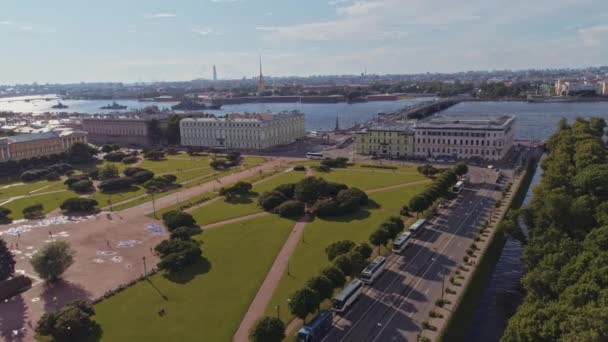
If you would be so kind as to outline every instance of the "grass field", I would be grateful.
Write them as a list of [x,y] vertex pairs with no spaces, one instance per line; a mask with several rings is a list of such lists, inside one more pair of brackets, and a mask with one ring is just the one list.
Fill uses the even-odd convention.
[[297,290],[302,287],[309,278],[316,274],[324,267],[330,265],[324,251],[325,247],[334,242],[341,240],[351,240],[357,243],[367,242],[371,232],[377,228],[379,224],[392,215],[398,215],[399,209],[413,196],[423,190],[426,184],[419,184],[408,187],[383,191],[375,193],[369,196],[381,207],[367,209],[354,214],[332,220],[325,220],[317,218],[306,226],[303,237],[290,260],[290,275],[284,274],[277,288],[267,309],[267,315],[276,315],[276,306],[280,305],[280,317],[287,323],[293,319],[287,308],[287,299]]
[[348,167],[344,169],[334,169],[329,172],[316,172],[316,175],[330,181],[346,184],[353,187],[357,187],[363,190],[368,190],[410,182],[426,179],[425,177],[419,174],[412,174],[386,171],[380,172],[373,169],[369,170],[365,169],[350,170]]
[[306,173],[302,171],[291,171],[273,177],[254,186],[252,191],[257,194],[249,197],[239,202],[227,202],[223,198],[195,210],[192,213],[199,225],[204,225],[228,219],[252,214],[263,211],[257,204],[257,199],[258,195],[270,190],[281,184],[297,182],[305,177]]
[[[208,260],[208,264],[201,263],[190,268],[179,282],[170,281],[160,274],[150,277],[150,282],[143,281],[111,298],[96,305],[96,320],[100,323],[103,330],[102,341],[230,341],[281,247],[293,226],[293,222],[273,216],[268,216],[244,222],[206,231],[196,238],[205,242],[202,246],[203,254]],[[160,317],[157,313],[161,308],[166,310],[166,316]],[[168,299],[161,298],[161,293]],[[191,277],[187,283],[183,281]]]
[[64,178],[59,181],[47,181],[25,182],[17,181],[0,185],[0,202],[13,197],[46,192],[64,189],[68,188],[63,184]]
[[47,194],[36,196],[29,196],[12,201],[2,206],[11,210],[12,212],[9,216],[14,220],[23,218],[22,211],[25,207],[36,204],[42,204],[44,209],[43,212],[46,214],[58,208],[66,199],[79,196],[77,194],[71,191],[62,191],[55,193]]

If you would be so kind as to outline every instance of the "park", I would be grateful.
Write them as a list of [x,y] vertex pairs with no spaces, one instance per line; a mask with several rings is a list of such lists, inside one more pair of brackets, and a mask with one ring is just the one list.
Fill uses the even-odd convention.
[[[392,166],[352,164],[324,169],[320,163],[295,159],[243,156],[237,166],[219,170],[209,166],[216,156],[194,156],[178,153],[156,161],[145,159],[131,166],[105,160],[99,169],[114,168],[120,175],[140,168],[153,173],[157,178],[175,174],[175,183],[162,192],[151,192],[142,185],[127,191],[93,191],[81,197],[97,200],[101,211],[63,221],[56,219],[62,215],[58,208],[64,199],[76,193],[62,182],[40,181],[7,187],[1,195],[7,198],[42,199],[41,188],[57,197],[42,203],[47,217],[37,222],[17,220],[1,233],[13,250],[18,240],[21,250],[15,252],[18,272],[34,278],[34,285],[17,300],[6,303],[19,313],[4,330],[29,324],[29,334],[43,312],[56,310],[73,301],[82,299],[95,302],[93,321],[98,329],[90,338],[103,341],[132,340],[162,341],[172,337],[208,340],[247,340],[249,332],[256,320],[264,315],[278,317],[292,335],[301,323],[289,310],[289,298],[321,270],[331,265],[325,254],[326,247],[338,241],[348,240],[358,244],[368,243],[370,234],[389,217],[399,216],[402,207],[431,184],[432,180],[418,172],[415,166]],[[296,186],[308,177],[343,191],[348,188],[365,194],[366,203],[347,212],[329,217],[312,214],[313,202],[302,206],[295,216],[264,209],[260,204],[267,195],[277,190]],[[33,256],[46,242],[68,241],[74,252],[74,262],[59,281],[50,285],[35,275],[36,271],[29,264]],[[179,245],[197,246],[194,261],[171,268],[163,264],[166,256],[159,245],[181,239],[170,226],[167,230],[166,215],[175,211],[192,217],[194,226]],[[18,209],[14,204],[19,199],[6,204],[14,214]],[[248,185],[233,194],[231,190],[243,184]],[[412,222],[413,217],[402,216],[404,223]],[[321,303],[322,309],[330,306],[327,300]],[[104,181],[92,181],[98,188]]]

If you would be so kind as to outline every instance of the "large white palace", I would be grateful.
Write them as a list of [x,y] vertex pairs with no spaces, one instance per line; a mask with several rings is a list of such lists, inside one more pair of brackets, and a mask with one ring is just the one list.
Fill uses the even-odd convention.
[[508,153],[513,144],[514,132],[513,128],[515,117],[508,115],[503,116],[463,117],[456,117],[434,116],[417,122],[415,126],[415,155],[419,157],[429,157],[438,158],[445,157],[459,159],[479,158],[489,160],[500,160]]
[[185,146],[193,146],[236,149],[262,149],[290,143],[306,135],[305,129],[304,114],[298,111],[275,113],[257,113],[229,114],[223,117],[187,118],[180,120],[181,144]]

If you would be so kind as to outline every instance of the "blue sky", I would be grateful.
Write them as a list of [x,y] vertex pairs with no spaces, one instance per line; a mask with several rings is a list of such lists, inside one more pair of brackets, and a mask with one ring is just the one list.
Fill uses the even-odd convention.
[[256,75],[258,55],[263,57],[265,75],[357,74],[366,69],[371,73],[449,72],[471,70],[576,67],[608,64],[608,0],[195,0],[158,1],[154,0],[114,0],[94,1],[72,0],[0,0],[0,84],[30,82],[125,81],[158,81],[187,80],[200,77],[210,78],[212,65],[216,63],[220,79]]

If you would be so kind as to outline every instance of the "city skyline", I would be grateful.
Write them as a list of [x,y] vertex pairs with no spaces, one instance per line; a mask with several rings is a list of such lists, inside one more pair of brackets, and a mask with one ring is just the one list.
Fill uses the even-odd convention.
[[218,0],[166,2],[155,1],[107,2],[100,4],[86,4],[71,0],[65,0],[61,5],[32,1],[32,7],[6,3],[0,16],[0,38],[7,53],[0,55],[1,83],[54,83],[106,81],[133,82],[177,81],[201,78],[212,79],[215,64],[220,80],[255,76],[260,55],[264,61],[264,74],[269,76],[358,74],[367,69],[370,74],[399,74],[477,70],[582,67],[606,64],[602,58],[608,51],[608,4],[599,0],[518,1],[504,4],[500,1],[464,1],[454,10],[446,0],[421,1],[385,0],[311,0],[304,6],[294,0]]

